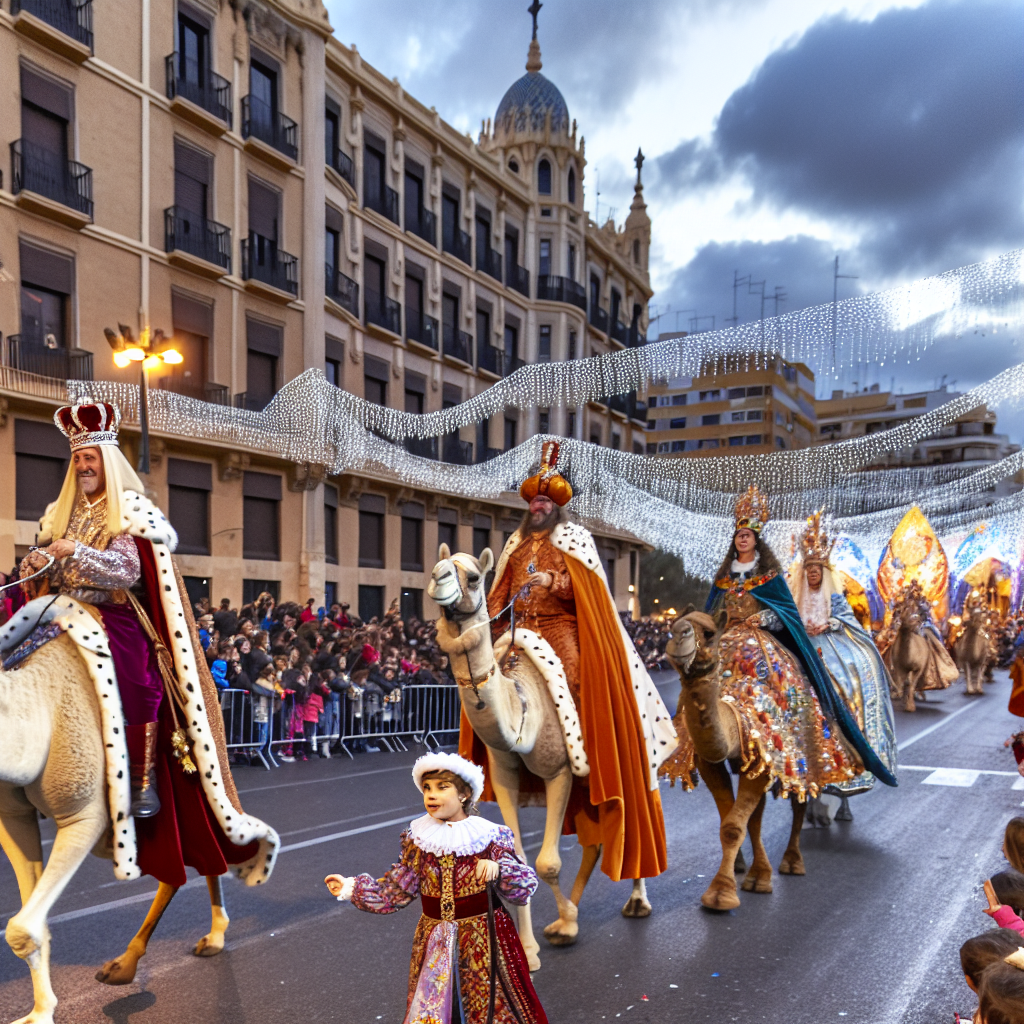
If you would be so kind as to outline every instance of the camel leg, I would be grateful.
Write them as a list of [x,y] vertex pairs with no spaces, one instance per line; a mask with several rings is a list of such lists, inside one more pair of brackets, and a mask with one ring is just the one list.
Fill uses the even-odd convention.
[[[42,848],[35,808],[26,806],[15,813],[0,817],[0,846],[10,861],[15,873],[23,906],[27,903],[43,872]],[[51,985],[49,970],[50,932],[47,926],[38,953],[29,959],[34,1001],[32,1012],[19,1020],[16,1024],[52,1024],[57,999]]]
[[790,801],[792,805],[793,819],[790,838],[779,867],[779,874],[805,875],[806,871],[800,848],[800,836],[806,811],[806,804],[791,796]]
[[566,765],[553,779],[545,780],[546,802],[546,818],[543,844],[534,864],[538,875],[550,886],[556,901],[559,917],[544,928],[544,935],[552,945],[565,946],[575,944],[578,933],[578,909],[575,903],[565,897],[560,888],[559,879],[561,864],[559,849],[565,812],[568,802],[572,785],[572,773]]
[[104,964],[96,974],[96,980],[109,985],[120,985],[129,984],[134,980],[139,960],[145,954],[150,940],[164,912],[177,891],[177,887],[161,882],[145,919],[137,934],[133,938],[122,955]]
[[643,918],[650,916],[652,908],[646,893],[646,879],[634,879],[631,894],[621,911],[623,916],[629,918]]
[[580,867],[569,899],[578,906],[581,900],[584,890],[600,857],[602,850],[601,843],[583,847]]
[[766,793],[762,793],[761,797],[749,819],[747,826],[753,849],[754,857],[753,862],[742,883],[742,890],[760,893],[772,893],[773,868],[763,845],[761,833],[763,815],[766,804]]
[[904,683],[904,709],[907,713],[916,711],[915,696],[915,692],[919,674],[915,675],[908,671]]
[[207,957],[216,955],[223,950],[225,934],[229,924],[229,918],[225,910],[222,889],[222,878],[218,875],[206,876],[207,887],[210,895],[212,920],[211,931],[199,941],[193,950],[193,955]]
[[[488,748],[489,778],[504,822],[513,832],[516,852],[525,861],[526,857],[523,849],[518,811],[519,777],[519,759],[517,755]],[[533,933],[531,908],[529,902],[518,908],[520,939],[526,955],[530,972],[540,969],[539,945]]]

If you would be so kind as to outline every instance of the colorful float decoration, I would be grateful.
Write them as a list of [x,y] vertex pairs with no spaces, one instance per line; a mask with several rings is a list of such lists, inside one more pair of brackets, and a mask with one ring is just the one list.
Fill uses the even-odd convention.
[[931,607],[934,620],[940,624],[949,613],[949,569],[948,560],[938,537],[920,508],[914,506],[906,514],[893,532],[880,561],[877,577],[879,595],[885,606],[885,624],[891,619],[892,608],[901,593],[914,581],[919,583]]

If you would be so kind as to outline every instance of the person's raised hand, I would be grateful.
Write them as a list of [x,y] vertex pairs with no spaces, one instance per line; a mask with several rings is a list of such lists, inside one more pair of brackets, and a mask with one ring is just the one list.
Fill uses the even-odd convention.
[[990,880],[986,879],[984,883],[984,890],[989,906],[983,909],[984,913],[992,917],[1002,906],[997,897],[993,886]]
[[331,874],[325,877],[324,881],[332,895],[336,897],[340,895],[346,880],[345,876],[338,874]]
[[74,554],[76,546],[75,541],[62,538],[53,542],[47,547],[44,550],[55,558],[60,559]]
[[476,879],[480,882],[488,883],[497,880],[500,874],[500,867],[496,861],[485,859],[479,859],[476,864],[475,871]]
[[553,578],[551,574],[543,571],[534,573],[528,578],[527,582],[532,585],[540,586],[546,589],[551,587],[553,582]]

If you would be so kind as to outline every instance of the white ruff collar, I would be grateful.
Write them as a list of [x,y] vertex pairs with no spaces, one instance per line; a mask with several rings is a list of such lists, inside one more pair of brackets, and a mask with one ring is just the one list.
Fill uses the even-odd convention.
[[750,575],[758,567],[759,561],[759,554],[755,552],[755,556],[752,563],[740,563],[738,559],[733,560],[731,566],[731,571],[743,575]]
[[423,851],[438,856],[449,854],[466,856],[482,852],[497,838],[500,826],[480,816],[470,816],[458,822],[450,823],[436,819],[427,813],[411,822],[410,835],[413,842]]

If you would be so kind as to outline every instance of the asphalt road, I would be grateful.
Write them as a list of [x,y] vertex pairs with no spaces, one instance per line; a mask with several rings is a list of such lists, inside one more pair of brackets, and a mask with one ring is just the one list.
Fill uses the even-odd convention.
[[[966,698],[961,682],[897,721],[902,757],[899,789],[877,789],[850,802],[856,821],[803,831],[806,877],[777,877],[772,895],[743,894],[743,907],[724,915],[703,911],[698,900],[719,862],[718,819],[708,791],[663,790],[671,867],[648,885],[654,912],[647,920],[626,920],[619,914],[630,887],[596,874],[580,907],[580,941],[568,950],[542,946],[543,969],[533,977],[552,1024],[590,1024],[597,1021],[805,1024],[937,1024],[975,1007],[959,972],[957,951],[963,940],[989,926],[980,883],[1002,867],[1002,829],[1024,799],[1011,754],[1002,745],[1018,721],[1005,711],[1010,683],[1002,672],[984,697]],[[57,1021],[78,1024],[269,1024],[278,1022],[402,1023],[411,936],[418,918],[417,905],[385,918],[362,914],[331,899],[321,881],[327,872],[382,872],[396,857],[401,826],[422,810],[408,773],[417,751],[285,765],[276,772],[239,768],[236,777],[247,809],[278,827],[284,847],[271,883],[255,890],[227,882],[226,898],[232,921],[225,953],[207,960],[191,956],[191,946],[209,927],[208,899],[202,879],[192,880],[169,908],[133,985],[110,989],[92,979],[98,965],[122,950],[144,917],[153,881],[113,882],[109,864],[90,857],[62,897],[51,916]],[[5,948],[0,950],[0,1023],[19,1018],[32,1006],[28,968]],[[790,809],[780,802],[766,811],[766,845],[776,867],[789,831]],[[10,865],[0,857],[0,925],[17,909],[17,891]],[[533,912],[537,931],[555,915],[551,894],[542,884]],[[528,848],[535,854],[543,824],[540,810],[524,812]],[[578,852],[569,838],[563,841],[566,877],[576,871]],[[674,707],[675,686],[662,689]]]

